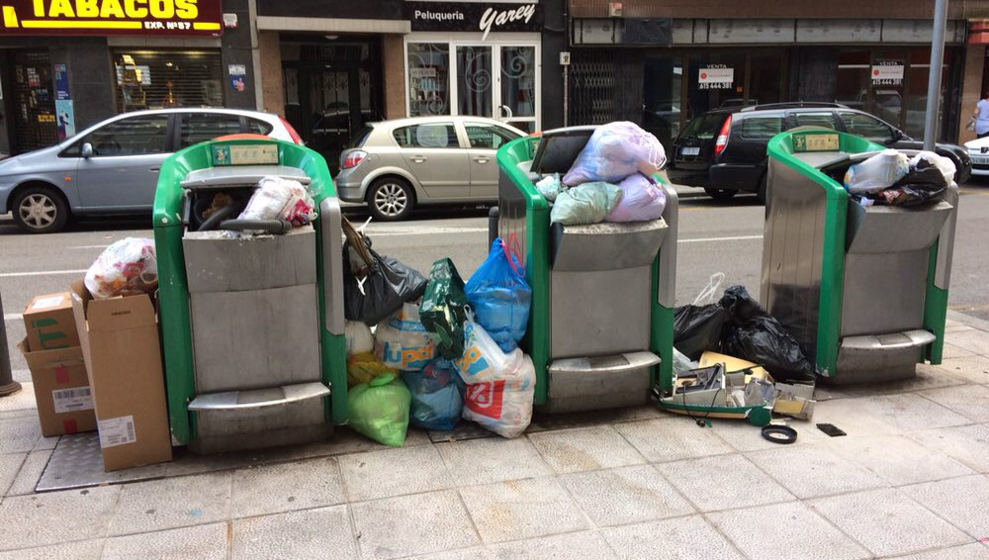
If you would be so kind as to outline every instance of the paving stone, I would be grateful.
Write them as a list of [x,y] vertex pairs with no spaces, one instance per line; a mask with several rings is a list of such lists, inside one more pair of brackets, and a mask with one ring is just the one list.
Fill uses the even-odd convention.
[[962,385],[925,391],[920,394],[953,411],[958,413],[975,422],[989,422],[989,387],[982,385]]
[[896,433],[900,433],[928,429],[968,424],[972,421],[940,405],[913,393],[900,394],[854,399],[860,401],[865,412],[874,415],[884,422],[892,426]]
[[97,560],[100,556],[103,544],[102,539],[77,541],[48,546],[4,552],[0,552],[0,560]]
[[507,440],[500,438],[486,438],[438,444],[434,445],[443,459],[455,484],[461,486],[483,484],[506,480],[526,478],[552,474],[550,467],[544,462],[530,442],[525,438]]
[[962,331],[971,330],[972,327],[962,322],[950,319],[947,319],[945,323],[945,333],[952,333]]
[[973,355],[962,357],[943,359],[942,364],[935,366],[918,364],[918,370],[925,369],[933,369],[939,373],[947,372],[945,373],[955,376],[971,383],[984,384],[989,384],[989,357]]
[[174,528],[185,526],[210,523],[228,519],[230,512],[231,472],[221,472],[127,484],[123,485],[117,510],[110,524],[109,535],[118,535]]
[[646,463],[645,459],[611,426],[603,425],[594,427],[529,434],[528,437],[549,465],[558,473],[578,472]]
[[744,457],[735,455],[701,458],[656,465],[658,470],[694,504],[703,511],[712,511],[794,500],[794,496]]
[[422,494],[418,494],[357,503],[351,506],[358,539],[364,558],[386,559],[474,546],[480,543],[469,516],[455,490],[446,490]]
[[346,501],[335,458],[320,458],[289,463],[259,466],[235,471],[232,476],[231,516],[236,518],[338,504]]
[[491,551],[481,547],[472,547],[468,548],[441,552],[411,557],[411,560],[496,560]]
[[796,447],[788,446],[774,450],[749,453],[747,457],[763,470],[769,474],[788,490],[800,498],[806,498],[879,487],[887,485],[884,481],[863,467],[841,457],[823,445],[817,444]]
[[711,560],[742,560],[743,556],[720,534],[700,516],[686,517],[604,529],[600,532],[622,560],[694,560],[698,559]]
[[975,355],[978,354],[961,346],[946,342],[943,346],[942,355],[942,359],[956,358]]
[[489,543],[520,539],[585,529],[588,525],[580,510],[556,480],[549,478],[515,480],[487,485],[461,488],[460,492],[468,511],[484,542]]
[[559,480],[592,521],[598,526],[620,525],[695,513],[693,507],[650,464],[583,473],[577,473],[561,476]]
[[[762,437],[760,428],[753,426],[746,421],[730,420],[713,420],[710,430],[722,439],[733,449],[744,452],[768,449],[779,449],[779,444],[771,442]],[[801,445],[809,443],[820,443],[830,438],[815,427],[813,423],[793,420],[789,420],[787,424],[798,431],[798,439],[793,445]]]
[[347,506],[341,505],[238,520],[233,522],[232,558],[253,560],[322,559],[346,560],[359,558],[357,543],[352,532]]
[[965,349],[976,354],[985,355],[989,354],[989,332],[984,331],[977,329],[947,333],[945,337],[946,343]]
[[820,401],[816,404],[814,413],[813,424],[808,425],[808,429],[798,430],[798,443],[801,437],[811,432],[811,428],[816,429],[816,423],[830,423],[846,432],[849,437],[865,437],[879,435],[896,435],[899,431],[881,416],[868,408],[867,403],[874,397],[860,397],[852,398],[844,397],[832,400]]
[[963,546],[938,549],[905,556],[898,556],[895,560],[986,560],[989,556],[989,547],[978,543],[971,543]]
[[686,418],[664,418],[655,420],[616,424],[614,427],[641,453],[650,461],[671,461],[694,457],[729,453],[734,450],[711,431],[697,427],[693,422]]
[[914,502],[907,495],[896,489],[882,489],[815,500],[809,502],[815,511],[823,515],[849,535],[878,555],[897,555],[921,551],[932,548],[964,544],[972,540],[965,533],[949,524]]
[[228,527],[227,523],[214,523],[214,524],[151,532],[106,539],[101,560],[130,560],[143,557],[158,560],[185,560],[194,558],[198,560],[224,560],[227,556],[227,545]]
[[0,454],[19,453],[32,451],[42,438],[37,416],[26,416],[9,417],[0,420]]
[[[33,382],[21,382],[21,390],[16,393],[0,398],[0,412],[17,411],[35,411],[37,408]],[[35,419],[37,419],[35,412]]]
[[872,437],[845,437],[833,438],[827,447],[844,458],[867,468],[893,486],[899,486],[971,474],[975,472],[961,463],[939,452],[923,446],[905,436],[876,436]]
[[493,545],[489,547],[492,557],[497,560],[599,560],[618,559],[617,555],[612,551],[602,536],[593,532],[581,532],[542,537]]
[[340,456],[338,459],[350,501],[358,501],[444,489],[451,485],[451,477],[438,451],[431,445],[375,451]]
[[953,428],[944,428],[911,433],[909,437],[929,448],[940,451],[961,462],[973,470],[984,473],[989,473],[989,424],[977,424],[970,426],[964,426]]
[[112,486],[5,498],[0,505],[0,525],[3,529],[3,538],[0,542],[0,549],[8,550],[53,544],[88,537],[100,537],[104,535],[120,491],[120,487]]
[[12,454],[0,455],[0,496],[6,495],[22,466],[28,454],[26,453],[14,453]]
[[799,501],[786,503],[709,514],[710,520],[750,558],[765,560],[817,560],[825,558],[832,560],[846,560],[872,557],[869,553]]
[[902,491],[976,539],[989,543],[989,514],[986,509],[989,505],[989,479],[985,476],[969,476],[905,487]]

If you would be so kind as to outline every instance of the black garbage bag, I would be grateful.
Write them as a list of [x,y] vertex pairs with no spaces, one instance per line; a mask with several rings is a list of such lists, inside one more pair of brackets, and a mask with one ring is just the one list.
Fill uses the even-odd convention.
[[726,354],[747,360],[764,366],[776,381],[795,383],[813,384],[815,380],[815,367],[805,356],[795,338],[789,334],[780,322],[765,311],[747,292],[743,286],[732,286],[726,290],[720,302],[725,314],[725,321],[721,341],[721,351]]
[[384,257],[369,248],[370,260],[367,264],[367,277],[363,284],[363,294],[358,285],[358,279],[351,270],[345,246],[344,255],[344,313],[347,320],[359,320],[369,325],[374,325],[398,311],[404,303],[416,300],[422,296],[425,290],[427,281],[422,274],[391,257]]
[[692,360],[697,360],[704,351],[720,351],[723,326],[726,318],[725,311],[720,303],[705,305],[688,305],[677,308],[674,314],[674,347]]
[[906,207],[917,206],[942,200],[948,187],[944,174],[935,166],[919,167],[928,163],[923,159],[916,169],[912,169],[902,178],[892,186],[880,192],[878,196],[885,202],[890,205]]

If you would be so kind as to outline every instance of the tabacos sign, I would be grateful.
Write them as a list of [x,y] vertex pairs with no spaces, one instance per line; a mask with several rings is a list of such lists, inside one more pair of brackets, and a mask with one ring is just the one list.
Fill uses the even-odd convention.
[[490,33],[502,31],[540,31],[542,26],[542,17],[541,6],[537,3],[528,3],[444,2],[435,2],[412,0],[406,2],[407,17],[410,18],[412,31],[449,31],[482,32],[482,40],[487,39]]
[[29,35],[145,35],[220,35],[222,31],[222,13],[220,0],[0,0],[0,35],[18,34]]

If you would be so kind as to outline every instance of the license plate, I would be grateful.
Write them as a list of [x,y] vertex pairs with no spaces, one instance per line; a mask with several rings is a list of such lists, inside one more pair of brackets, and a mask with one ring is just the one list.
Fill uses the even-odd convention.
[[700,149],[699,147],[685,147],[681,149],[681,155],[686,156],[695,156],[699,155]]
[[989,156],[971,156],[971,160],[973,164],[984,165],[989,164]]

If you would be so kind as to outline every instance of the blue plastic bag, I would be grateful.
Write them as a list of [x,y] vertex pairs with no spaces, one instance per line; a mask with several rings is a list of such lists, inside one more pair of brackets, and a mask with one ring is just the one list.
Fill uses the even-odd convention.
[[402,377],[412,395],[410,420],[413,425],[424,429],[446,431],[453,430],[461,416],[465,390],[465,385],[450,361],[438,357],[419,372],[403,372]]
[[466,293],[467,299],[475,315],[475,321],[483,327],[504,352],[509,352],[517,348],[517,344],[525,335],[529,316],[532,291],[525,279],[524,270],[515,257],[511,255],[501,238],[494,240],[487,258],[470,278],[466,285]]

